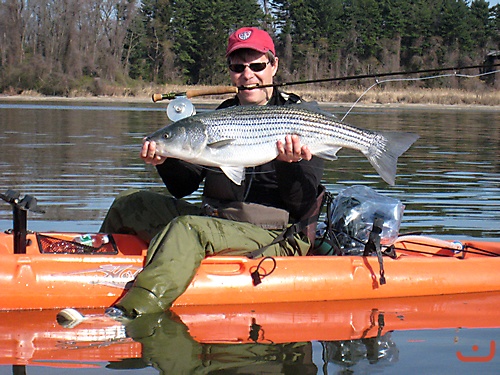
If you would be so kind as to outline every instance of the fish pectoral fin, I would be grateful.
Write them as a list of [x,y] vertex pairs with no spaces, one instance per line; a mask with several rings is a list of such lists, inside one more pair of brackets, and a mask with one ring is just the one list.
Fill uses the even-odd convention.
[[323,159],[331,161],[336,160],[338,158],[336,154],[342,147],[336,146],[328,149],[313,153],[317,156]]
[[244,167],[239,167],[221,166],[220,168],[229,179],[233,182],[238,185],[242,185],[241,184],[245,177],[245,171]]
[[207,147],[218,149],[222,148],[231,144],[235,139],[225,139],[219,141],[207,144]]

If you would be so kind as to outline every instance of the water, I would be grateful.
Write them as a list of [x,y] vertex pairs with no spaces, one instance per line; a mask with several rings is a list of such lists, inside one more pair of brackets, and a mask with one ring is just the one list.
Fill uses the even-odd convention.
[[[142,137],[167,123],[164,105],[158,103],[116,104],[49,102],[31,103],[0,101],[0,190],[13,189],[36,197],[45,214],[29,213],[28,228],[34,230],[80,231],[85,232],[97,231],[108,207],[117,193],[131,187],[162,189],[162,184],[153,167],[145,165],[138,156]],[[363,155],[351,150],[341,150],[337,161],[328,163],[325,183],[329,190],[335,193],[350,185],[361,184],[369,186],[384,194],[400,199],[406,205],[401,232],[421,232],[441,238],[465,239],[472,238],[500,240],[500,164],[500,109],[431,109],[423,107],[398,109],[382,108],[357,108],[345,119],[351,124],[375,130],[400,130],[416,132],[422,137],[400,158],[395,186],[390,187],[381,180]],[[487,325],[473,329],[460,329],[457,322],[430,330],[397,328],[389,335],[397,350],[383,352],[383,357],[376,361],[368,359],[366,345],[359,340],[352,343],[338,341],[339,337],[330,338],[333,343],[322,345],[317,337],[298,348],[269,345],[267,353],[256,362],[256,348],[232,345],[210,356],[206,352],[211,345],[195,344],[183,335],[175,336],[179,346],[203,354],[205,371],[234,367],[249,373],[269,372],[302,374],[373,373],[468,373],[479,370],[483,373],[492,373],[499,368],[500,354],[487,361],[464,362],[457,358],[456,352],[461,351],[470,358],[488,354],[491,342],[500,343],[500,330]],[[143,367],[132,370],[106,369],[111,360],[130,357],[130,352],[109,354],[105,359],[92,354],[82,359],[61,359],[53,353],[27,366],[27,374],[133,373],[156,374],[157,370],[138,359],[113,363],[109,367]],[[15,354],[0,345],[0,373],[11,374],[25,369],[13,366],[15,358],[24,358],[29,349],[38,354],[36,340],[32,338],[28,347],[17,347]],[[169,363],[157,348],[177,342],[172,338],[149,342],[153,362]],[[10,206],[0,204],[0,229],[12,228],[12,220]],[[331,107],[327,108],[341,117],[347,109]],[[52,337],[51,327],[34,336]],[[339,353],[339,346],[344,352],[343,361],[336,360],[333,353]],[[92,364],[94,368],[77,369],[80,363]],[[97,340],[93,347],[114,346]],[[68,358],[83,351],[73,347]],[[329,362],[322,360],[322,353],[333,356]],[[213,107],[196,105],[199,112]],[[236,370],[221,370],[216,373],[236,373]],[[131,343],[125,343],[123,348],[136,349]],[[301,358],[301,365],[288,358]],[[189,198],[198,202],[199,194]],[[17,339],[23,334],[16,331]],[[352,353],[357,353],[351,362]]]

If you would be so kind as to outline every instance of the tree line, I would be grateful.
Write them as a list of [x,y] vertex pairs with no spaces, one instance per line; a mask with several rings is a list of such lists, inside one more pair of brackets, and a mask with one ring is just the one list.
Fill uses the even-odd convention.
[[[17,92],[33,90],[50,95],[67,95],[74,89],[84,89],[99,95],[100,82],[131,87],[141,82],[180,84],[229,84],[224,52],[229,34],[241,26],[257,26],[269,31],[275,40],[280,63],[279,81],[310,79],[400,71],[411,71],[453,66],[479,65],[483,63],[488,52],[500,50],[500,5],[490,6],[487,0],[249,0],[243,2],[222,0],[77,0],[0,0],[0,92]],[[437,80],[425,85],[451,85]]]

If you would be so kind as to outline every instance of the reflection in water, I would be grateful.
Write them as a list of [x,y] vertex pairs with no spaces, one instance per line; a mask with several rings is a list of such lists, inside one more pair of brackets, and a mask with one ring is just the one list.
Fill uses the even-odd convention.
[[[151,111],[146,108],[134,111],[110,111],[105,107],[84,107],[50,108],[29,106],[28,108],[1,108],[0,126],[3,130],[0,139],[2,146],[2,159],[0,166],[2,173],[2,186],[19,190],[23,193],[35,195],[42,203],[47,212],[43,217],[36,215],[32,219],[53,223],[50,229],[56,229],[66,222],[80,223],[83,231],[89,223],[97,226],[114,195],[127,187],[147,187],[155,181],[154,170],[147,170],[138,156],[138,148],[145,133],[165,124],[165,112]],[[5,219],[3,206],[1,219]]]
[[[252,374],[259,373],[282,374],[317,374],[319,369],[313,358],[313,347],[310,341],[302,342],[274,343],[269,340],[259,340],[258,334],[253,343],[205,343],[196,341],[190,334],[188,327],[171,312],[141,316],[125,326],[127,335],[142,345],[142,358],[132,361],[128,360],[110,363],[107,367],[116,369],[137,368],[138,363],[154,367],[162,374]],[[321,341],[322,349],[323,373],[328,375],[327,364],[332,363],[346,370],[364,361],[371,365],[379,364],[378,368],[398,361],[398,350],[389,333],[381,335],[382,327],[380,327],[378,336],[353,340]],[[255,327],[251,325],[248,333],[250,338]]]
[[347,369],[357,365],[359,370],[362,361],[367,361],[367,365],[373,365],[378,364],[378,369],[382,368],[398,361],[399,357],[399,351],[389,332],[384,335],[371,338],[366,338],[355,340],[333,341],[321,342],[323,350],[323,374],[328,374],[328,363],[332,363],[344,370],[336,374],[346,374],[353,373]]
[[[433,369],[432,373],[451,373],[450,369],[463,365],[457,357],[457,351],[472,359],[488,354],[487,349],[492,340],[500,341],[500,323],[498,307],[500,296],[498,292],[446,296],[301,303],[210,306],[177,306],[165,313],[145,315],[123,323],[104,317],[100,309],[82,310],[86,317],[83,321],[57,324],[54,310],[0,311],[0,373],[6,364],[22,369],[27,365],[29,374],[36,374],[39,367],[64,367],[64,373],[103,373],[103,367],[134,374],[157,373],[153,367],[163,374],[311,374],[423,373],[416,368]],[[499,359],[498,355],[482,365],[483,374],[497,368]],[[472,351],[473,344],[482,349],[477,354]]]

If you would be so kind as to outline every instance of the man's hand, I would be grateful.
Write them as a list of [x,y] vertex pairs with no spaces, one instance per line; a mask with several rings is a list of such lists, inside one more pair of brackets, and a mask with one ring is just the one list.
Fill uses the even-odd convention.
[[166,159],[166,157],[160,156],[156,154],[156,145],[154,141],[150,141],[144,140],[140,154],[140,156],[144,161],[145,163],[153,165],[158,165],[163,163]]
[[277,148],[279,153],[276,159],[281,161],[290,162],[298,162],[302,160],[311,160],[312,156],[310,151],[307,146],[301,145],[299,136],[295,135],[287,135],[285,138],[285,143],[279,140],[277,143]]

